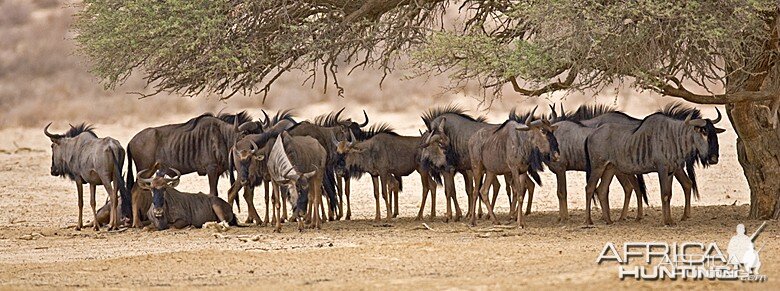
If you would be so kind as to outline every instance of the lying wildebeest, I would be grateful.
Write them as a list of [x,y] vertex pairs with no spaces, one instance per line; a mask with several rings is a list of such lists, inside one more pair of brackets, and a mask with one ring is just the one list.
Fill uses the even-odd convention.
[[[126,202],[129,201],[129,195],[121,173],[125,155],[125,151],[117,140],[109,137],[98,138],[91,126],[83,123],[77,126],[71,126],[65,134],[52,134],[48,130],[52,123],[48,123],[44,130],[45,135],[52,141],[52,154],[51,175],[66,177],[75,182],[77,187],[79,214],[76,230],[80,230],[83,225],[83,184],[90,183],[90,205],[94,216],[93,225],[94,230],[99,230],[99,224],[96,209],[96,186],[103,185],[109,195],[110,209],[109,230],[118,229],[119,220],[125,220],[130,214],[130,203],[122,203],[121,211],[122,217],[118,213],[119,198]],[[117,191],[121,197],[117,197]]]
[[[350,191],[350,182],[353,178],[357,179],[361,176],[359,172],[352,172],[344,166],[344,160],[337,155],[334,168],[338,197],[339,200],[336,217],[339,220],[343,215],[347,221],[351,219]],[[361,129],[368,125],[369,119],[365,110],[363,110],[364,122],[359,124],[349,118],[345,119],[339,117],[345,108],[340,110],[326,115],[319,116],[314,119],[314,123],[323,127],[331,127],[340,126],[345,130],[349,131],[353,136],[357,137],[357,141],[361,141],[366,139],[366,133]],[[344,196],[346,196],[346,213],[344,213]],[[328,155],[332,155],[331,151]],[[326,150],[329,150],[326,146]]]
[[[322,185],[325,172],[327,154],[325,150],[316,139],[306,136],[291,136],[286,130],[272,141],[273,145],[267,155],[267,167],[271,177],[274,181],[287,189],[289,194],[288,200],[291,204],[293,209],[293,219],[298,221],[299,230],[303,229],[303,216],[311,217],[311,228],[321,228],[320,209],[322,202]],[[276,224],[275,232],[281,231],[281,219],[279,215],[279,197],[274,198],[274,213]],[[262,160],[266,158],[266,154],[261,154],[257,157]]]
[[661,110],[644,118],[638,126],[632,126],[610,123],[599,126],[585,141],[587,187],[586,188],[586,208],[587,216],[586,223],[592,224],[590,213],[590,202],[596,190],[597,183],[602,180],[598,187],[598,197],[602,206],[602,213],[606,223],[611,223],[609,212],[609,203],[606,191],[616,171],[631,175],[638,175],[654,172],[658,173],[661,190],[662,204],[665,226],[674,224],[671,217],[670,202],[672,195],[672,178],[675,172],[683,168],[687,163],[698,159],[703,165],[718,164],[719,148],[717,134],[726,131],[713,126],[721,120],[720,111],[716,120],[702,119],[699,110],[675,103],[667,106]]
[[177,175],[171,178],[166,177],[167,170],[160,170],[151,178],[140,178],[145,170],[139,172],[138,186],[152,193],[152,206],[148,210],[147,215],[154,226],[159,230],[170,228],[179,229],[189,226],[201,227],[207,222],[224,222],[236,227],[237,221],[230,205],[219,197],[202,193],[186,193],[180,192],[174,188],[179,184],[180,172],[174,168],[169,169]]
[[[221,114],[217,116],[207,113],[180,124],[174,124],[144,129],[135,135],[128,144],[128,166],[127,185],[131,190],[134,182],[132,167],[134,163],[138,169],[146,169],[151,167],[154,163],[159,162],[163,168],[177,168],[184,174],[196,172],[200,175],[208,175],[211,195],[218,196],[217,185],[219,176],[229,170],[229,158],[230,148],[246,133],[255,133],[261,130],[260,126],[244,111],[234,115],[228,114]],[[232,185],[232,171],[229,171]]]
[[[397,202],[397,192],[401,190],[401,177],[409,175],[416,170],[420,174],[423,187],[423,202],[418,216],[420,220],[428,191],[435,193],[436,186],[426,171],[419,165],[421,137],[409,136],[401,136],[396,133],[386,124],[373,125],[365,134],[364,141],[359,141],[353,134],[351,141],[343,141],[333,140],[339,154],[343,155],[346,167],[355,171],[365,172],[371,175],[374,188],[375,206],[375,220],[381,220],[381,214],[379,201],[380,197],[380,181],[382,195],[385,199],[387,210],[387,219],[395,217],[398,211]],[[395,193],[395,208],[391,209],[392,200],[391,193]]]
[[[230,168],[235,168],[237,174],[237,178],[230,190],[228,197],[228,201],[231,205],[235,201],[235,196],[241,188],[244,188],[244,198],[248,206],[248,216],[245,223],[266,224],[269,222],[269,195],[271,179],[266,167],[266,163],[258,157],[263,154],[258,142],[265,144],[265,142],[254,141],[264,135],[267,137],[274,136],[288,129],[297,124],[289,110],[284,110],[276,113],[273,119],[270,119],[265,111],[262,111],[266,117],[264,124],[264,133],[260,134],[250,134],[237,141],[230,152],[232,158]],[[265,186],[265,222],[261,221],[253,202],[254,192],[254,188],[262,184]],[[286,207],[283,203],[282,211],[286,214]],[[282,219],[286,219],[286,215],[282,215]]]
[[[483,128],[474,133],[469,142],[469,154],[473,169],[474,183],[474,193],[471,198],[470,204],[475,205],[478,201],[477,197],[481,197],[483,201],[489,201],[487,195],[490,186],[498,175],[511,175],[514,185],[513,189],[524,189],[525,175],[531,169],[531,164],[535,156],[542,155],[549,155],[551,160],[557,160],[559,153],[556,139],[554,135],[555,127],[550,125],[549,121],[545,119],[533,121],[533,111],[524,121],[511,118],[495,129],[489,128]],[[524,227],[523,213],[522,209],[523,195],[518,195],[517,200],[518,209],[516,211],[518,227]],[[488,215],[494,223],[498,223],[490,203],[485,203],[488,207]],[[476,225],[476,215],[471,213],[471,225]],[[483,171],[485,175],[484,186],[481,182]],[[473,211],[474,207],[470,207]]]

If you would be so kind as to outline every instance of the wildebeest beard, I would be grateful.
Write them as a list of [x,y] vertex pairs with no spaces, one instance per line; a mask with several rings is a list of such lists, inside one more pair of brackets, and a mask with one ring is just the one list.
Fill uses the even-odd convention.
[[[544,161],[550,161],[550,154],[543,155],[538,148],[534,147],[531,153],[528,158],[527,162],[529,167],[528,172],[529,175],[537,185],[542,185],[541,179],[538,173],[540,171],[544,171]],[[557,142],[556,145],[557,148]]]

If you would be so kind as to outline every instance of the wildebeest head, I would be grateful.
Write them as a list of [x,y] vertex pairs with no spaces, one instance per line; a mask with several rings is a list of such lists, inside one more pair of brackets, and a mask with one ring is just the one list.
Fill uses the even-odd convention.
[[448,163],[448,151],[450,148],[450,140],[445,130],[446,118],[442,117],[436,125],[432,127],[432,131],[427,131],[421,134],[422,138],[420,147],[422,148],[421,155],[421,159],[431,164],[429,165],[436,168],[444,168]]
[[52,162],[50,172],[51,176],[72,176],[66,162],[66,156],[73,153],[67,152],[73,150],[64,148],[64,144],[70,139],[78,136],[83,133],[87,133],[95,137],[97,137],[93,130],[93,127],[84,123],[76,126],[70,125],[70,129],[64,134],[54,134],[49,132],[48,130],[52,123],[50,122],[44,129],[44,134],[49,137],[52,143],[51,145],[52,151]]
[[234,164],[238,173],[238,181],[245,187],[249,182],[250,177],[249,176],[250,172],[254,172],[254,167],[258,166],[259,162],[263,160],[264,156],[263,152],[260,146],[256,143],[252,137],[247,137],[238,141],[232,149],[233,153]]
[[554,161],[558,161],[560,154],[557,140],[554,135],[554,132],[557,128],[557,126],[553,125],[545,118],[531,122],[532,116],[527,117],[526,124],[518,124],[515,129],[520,132],[525,132],[527,137],[535,148],[547,159]]
[[360,140],[364,139],[362,137],[363,132],[361,128],[367,126],[369,122],[368,116],[365,110],[363,110],[364,119],[364,123],[360,123],[354,122],[351,118],[343,119],[341,117],[341,113],[346,109],[342,107],[339,111],[330,113],[330,114],[319,116],[314,119],[314,123],[321,126],[325,127],[329,127],[340,126],[344,131],[348,131],[353,136],[357,135]]
[[714,125],[722,120],[722,116],[719,110],[716,107],[717,116],[715,120],[700,118],[696,119],[692,118],[692,114],[685,118],[685,124],[692,127],[697,134],[694,135],[694,142],[698,153],[698,157],[703,165],[713,165],[718,163],[719,157],[719,144],[717,134],[725,132],[725,129],[715,127]]
[[157,219],[152,219],[159,225],[154,225],[159,229],[167,229],[167,221],[165,218],[165,197],[166,189],[178,186],[181,174],[177,169],[170,168],[170,171],[174,172],[176,176],[167,177],[168,171],[161,169],[157,171],[155,175],[150,178],[141,178],[148,169],[143,170],[138,172],[138,185],[143,189],[151,191],[152,195],[152,214]]

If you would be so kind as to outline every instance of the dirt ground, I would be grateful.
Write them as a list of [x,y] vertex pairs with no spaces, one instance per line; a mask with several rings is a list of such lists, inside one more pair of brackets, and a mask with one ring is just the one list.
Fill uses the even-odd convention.
[[[617,264],[596,264],[596,258],[606,242],[621,244],[628,241],[669,242],[717,242],[724,250],[738,223],[745,223],[750,234],[762,221],[747,220],[749,192],[735,155],[735,134],[730,130],[721,137],[721,163],[708,169],[698,169],[702,200],[693,202],[692,219],[670,227],[662,227],[657,180],[653,174],[647,177],[651,205],[642,221],[624,221],[608,226],[599,221],[600,214],[594,210],[595,227],[584,227],[583,174],[569,174],[569,205],[572,216],[568,223],[558,224],[554,179],[549,173],[543,173],[544,186],[538,187],[526,229],[492,228],[489,222],[481,220],[475,229],[462,222],[443,223],[445,205],[441,186],[438,192],[437,217],[430,222],[428,207],[425,212],[428,229],[414,219],[421,200],[419,178],[415,175],[405,178],[400,217],[389,222],[373,222],[374,208],[370,179],[354,182],[352,199],[353,221],[325,222],[322,230],[299,233],[293,225],[286,225],[281,234],[272,233],[271,228],[251,226],[231,229],[218,235],[215,229],[191,229],[154,232],[132,229],[116,232],[75,231],[72,227],[77,220],[76,191],[72,181],[49,176],[50,157],[49,142],[40,128],[8,128],[0,132],[0,214],[0,288],[46,287],[109,288],[121,287],[249,287],[263,289],[338,289],[515,289],[520,287],[601,289],[606,288],[646,288],[660,287],[708,289],[733,288],[778,288],[780,275],[780,227],[772,220],[758,239],[757,246],[766,245],[761,252],[762,273],[768,276],[768,283],[699,281],[622,281],[617,278]],[[113,136],[125,144],[135,132],[150,125],[128,120],[110,124],[97,124],[99,136]],[[416,115],[371,113],[374,121],[395,120],[401,134],[415,134],[420,122]],[[179,190],[206,191],[206,177],[184,176]],[[611,198],[612,213],[615,219],[623,200],[622,190],[613,182]],[[682,213],[683,200],[679,186],[675,186],[673,216],[678,221]],[[500,219],[507,225],[508,204],[502,190],[497,211]],[[305,112],[323,112],[325,105],[312,105],[301,111],[304,117],[311,117]],[[461,205],[467,205],[460,181],[459,197]],[[54,124],[53,131],[63,131],[67,124]],[[98,191],[98,204],[102,205],[106,192]],[[170,122],[186,121],[187,116],[174,116]],[[219,185],[223,195],[228,186],[224,178]],[[501,122],[499,112],[490,116],[492,122]],[[262,199],[256,199],[259,211],[264,211]],[[247,216],[245,211],[238,214],[241,221]],[[636,216],[633,201],[630,217]]]

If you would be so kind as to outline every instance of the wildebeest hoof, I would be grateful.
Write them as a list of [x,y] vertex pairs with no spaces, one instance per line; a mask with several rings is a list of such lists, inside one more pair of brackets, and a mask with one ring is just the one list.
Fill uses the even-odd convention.
[[100,230],[99,226],[95,225],[94,227],[93,225],[93,230],[95,231],[99,231]]

